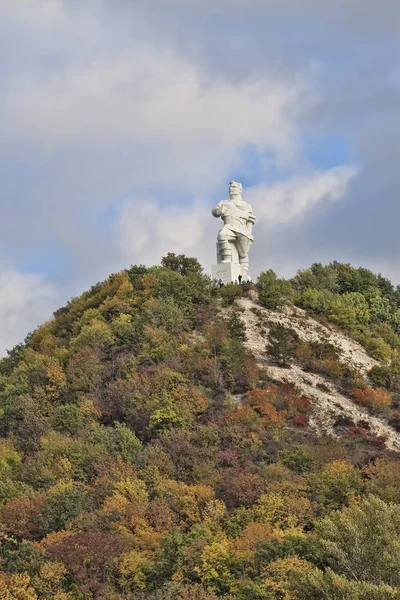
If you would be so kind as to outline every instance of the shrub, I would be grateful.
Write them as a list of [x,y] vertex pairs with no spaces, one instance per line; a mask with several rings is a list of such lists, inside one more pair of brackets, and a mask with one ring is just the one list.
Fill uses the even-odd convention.
[[376,385],[380,387],[389,387],[390,385],[391,374],[391,370],[389,366],[375,365],[377,366],[372,367],[368,373],[368,376],[372,382]]
[[390,346],[381,338],[369,338],[365,344],[365,348],[369,355],[378,360],[381,360],[386,363],[390,361],[392,352]]
[[364,296],[360,293],[356,292],[340,295],[335,295],[329,311],[328,317],[330,321],[339,325],[350,331],[361,330],[365,328],[368,325],[370,316],[368,304]]
[[370,409],[377,412],[390,408],[392,403],[392,398],[388,392],[381,388],[375,389],[368,387],[364,389],[356,388],[352,390],[352,394],[354,398],[357,403]]
[[283,279],[279,279],[272,269],[261,273],[258,278],[257,285],[259,292],[259,300],[262,305],[269,309],[274,309],[279,308],[292,301],[294,294],[293,290],[289,281]]
[[400,432],[400,411],[395,411],[397,412],[393,414],[389,420],[389,424],[397,431]]
[[318,314],[327,314],[333,303],[334,295],[330,292],[325,290],[321,290],[309,288],[304,291],[300,295],[297,299],[296,304],[305,309],[310,310]]
[[307,449],[301,446],[295,446],[288,449],[284,449],[280,451],[279,455],[282,463],[288,468],[292,471],[300,474],[309,471],[312,463],[312,458],[310,454]]
[[223,306],[229,306],[233,304],[236,299],[243,296],[243,290],[241,286],[233,283],[228,284],[228,285],[221,287],[218,291],[220,298],[221,296]]

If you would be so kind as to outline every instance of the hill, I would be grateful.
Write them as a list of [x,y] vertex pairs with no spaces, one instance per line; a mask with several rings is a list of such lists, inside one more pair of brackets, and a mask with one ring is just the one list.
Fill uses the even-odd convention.
[[158,267],[135,266],[114,275],[71,301],[0,362],[0,498],[1,548],[0,599],[57,599],[214,600],[219,597],[240,600],[399,599],[400,595],[400,489],[399,450],[400,346],[400,293],[383,276],[342,264],[314,265],[287,282],[268,270],[261,274],[256,285],[215,287],[195,259],[169,254]]

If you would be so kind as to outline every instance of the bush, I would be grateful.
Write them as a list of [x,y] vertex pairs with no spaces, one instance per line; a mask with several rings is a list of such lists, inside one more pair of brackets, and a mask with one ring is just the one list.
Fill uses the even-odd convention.
[[233,304],[236,299],[243,296],[243,290],[241,286],[233,283],[227,285],[222,287],[218,291],[219,295],[222,299],[223,306],[229,306]]
[[369,338],[365,344],[365,348],[369,355],[376,359],[385,362],[390,362],[392,352],[390,346],[381,338]]
[[377,366],[372,367],[368,373],[368,376],[372,383],[380,387],[389,387],[391,378],[391,368],[388,366],[375,365]]
[[307,449],[301,446],[295,446],[289,449],[285,449],[281,450],[279,454],[282,463],[288,468],[292,471],[299,474],[309,471],[312,463],[312,458],[310,454]]
[[368,304],[364,296],[360,293],[356,292],[352,292],[344,295],[335,295],[329,311],[328,317],[331,322],[343,327],[349,331],[355,331],[364,329],[368,325],[370,316]]
[[334,298],[334,294],[328,291],[315,289],[310,288],[301,293],[296,302],[299,306],[307,310],[309,310],[318,314],[327,314],[333,303]]
[[337,360],[321,360],[317,361],[312,361],[309,368],[312,371],[316,373],[321,374],[333,379],[339,379],[343,377],[345,371],[343,365]]
[[357,388],[353,389],[352,394],[357,404],[364,406],[375,412],[380,412],[385,410],[391,407],[392,403],[392,398],[388,392],[381,388],[375,389],[368,387],[365,389],[361,389]]
[[274,309],[279,308],[287,304],[293,300],[294,294],[293,290],[289,281],[283,279],[279,279],[272,269],[261,273],[258,278],[257,285],[259,292],[259,300],[262,305],[269,309]]

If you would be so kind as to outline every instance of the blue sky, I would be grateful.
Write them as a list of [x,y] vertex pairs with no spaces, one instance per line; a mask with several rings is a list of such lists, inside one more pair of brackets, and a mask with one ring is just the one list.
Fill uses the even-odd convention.
[[344,260],[380,271],[400,284],[400,180],[399,176],[400,102],[400,4],[395,0],[368,2],[359,0],[251,0],[169,0],[0,0],[0,172],[2,184],[0,207],[0,353],[13,346],[67,300],[115,271],[135,263],[156,264],[168,250],[197,256],[209,272],[213,260],[218,222],[209,214],[213,203],[227,196],[228,181],[235,178],[244,184],[244,198],[251,202],[258,218],[251,258],[252,276],[269,267],[288,277],[314,261]]

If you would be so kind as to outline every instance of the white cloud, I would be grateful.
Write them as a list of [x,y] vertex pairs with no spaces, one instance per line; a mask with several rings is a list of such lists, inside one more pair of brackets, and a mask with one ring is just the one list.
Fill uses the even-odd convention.
[[54,286],[46,282],[42,275],[34,273],[22,273],[8,267],[1,267],[0,275],[0,356],[5,355],[7,349],[11,349],[16,344],[22,341],[30,331],[52,316],[52,312],[56,307],[57,294]]
[[24,143],[51,153],[76,147],[89,149],[94,146],[120,143],[162,152],[162,163],[193,161],[197,157],[211,165],[210,157],[225,169],[229,163],[236,160],[245,146],[253,145],[259,149],[268,149],[275,160],[290,160],[296,153],[299,121],[302,114],[314,100],[314,93],[305,75],[289,81],[267,71],[258,77],[233,83],[221,78],[212,78],[198,66],[170,51],[160,51],[147,45],[133,43],[130,48],[117,56],[97,58],[87,64],[70,66],[65,71],[49,77],[45,81],[38,79],[21,82],[5,98],[7,121],[3,135],[3,144]]
[[260,221],[268,227],[292,223],[303,218],[319,205],[325,205],[340,200],[346,196],[350,183],[357,173],[357,168],[349,166],[340,166],[323,172],[318,172],[303,176],[293,178],[273,185],[263,184],[249,188],[246,193],[246,200],[252,204],[254,210]]
[[139,201],[126,201],[121,208],[116,227],[117,238],[119,246],[126,258],[151,265],[159,262],[162,257],[170,251],[178,253],[195,254],[201,261],[205,240],[208,245],[210,241],[204,239],[208,226],[212,221],[211,211],[204,206],[178,206],[174,205],[164,206],[158,205],[152,200],[147,199]]

